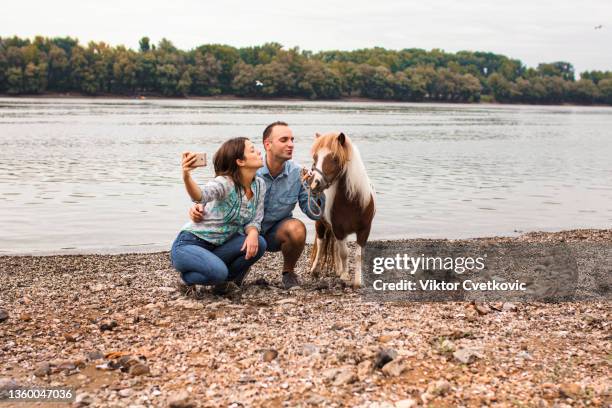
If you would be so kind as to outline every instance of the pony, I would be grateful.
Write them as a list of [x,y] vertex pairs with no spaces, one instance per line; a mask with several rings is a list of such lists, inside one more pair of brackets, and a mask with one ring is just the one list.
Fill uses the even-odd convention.
[[333,269],[346,282],[350,281],[347,238],[349,234],[355,234],[358,247],[356,259],[357,263],[353,286],[360,287],[362,279],[361,268],[362,251],[368,240],[375,211],[375,194],[358,149],[344,133],[328,133],[324,135],[317,133],[311,151],[313,162],[311,175],[308,181],[311,192],[315,194],[323,193],[325,197],[325,204],[320,220],[315,222],[316,236],[311,257],[311,274],[317,277],[321,271]]

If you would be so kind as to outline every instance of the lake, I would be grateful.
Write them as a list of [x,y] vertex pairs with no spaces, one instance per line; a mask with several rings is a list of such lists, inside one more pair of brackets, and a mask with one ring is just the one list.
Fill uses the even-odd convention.
[[[220,100],[176,100],[0,98],[0,253],[136,252],[167,249],[187,217],[190,202],[181,183],[180,154],[185,150],[212,152],[226,139],[235,136],[250,136],[261,148],[261,134],[266,124],[280,119],[290,124],[296,138],[295,160],[310,166],[309,149],[315,132],[344,131],[359,148],[377,193],[378,208],[371,239],[430,237],[460,238],[516,234],[534,230],[553,231],[576,228],[609,228],[612,224],[612,107],[584,107],[335,102]],[[213,176],[211,167],[194,171],[194,178],[202,183]],[[312,242],[313,225],[307,221]],[[294,214],[305,220],[298,207]]]

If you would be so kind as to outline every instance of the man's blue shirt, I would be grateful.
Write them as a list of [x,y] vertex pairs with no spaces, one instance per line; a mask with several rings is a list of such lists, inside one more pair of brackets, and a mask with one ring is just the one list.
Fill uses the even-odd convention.
[[[264,158],[264,166],[257,171],[257,176],[261,177],[265,182],[266,186],[266,191],[264,205],[264,216],[262,224],[262,234],[264,234],[275,224],[279,221],[292,216],[293,209],[298,201],[302,211],[312,220],[318,220],[320,217],[311,213],[308,208],[308,192],[303,186],[301,180],[301,171],[302,167],[290,160],[285,162],[281,173],[275,177],[272,178]],[[320,207],[323,211],[324,205],[324,195],[321,195],[319,202]],[[312,198],[311,205],[316,212],[316,207],[312,204],[316,202]]]

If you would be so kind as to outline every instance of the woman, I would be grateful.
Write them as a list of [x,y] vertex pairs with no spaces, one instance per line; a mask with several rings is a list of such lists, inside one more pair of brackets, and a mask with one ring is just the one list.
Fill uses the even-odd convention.
[[222,144],[213,159],[215,178],[200,188],[190,175],[197,155],[188,152],[183,155],[182,167],[185,186],[192,200],[199,202],[204,206],[204,219],[197,223],[190,222],[185,225],[172,245],[171,258],[174,267],[180,272],[182,280],[187,286],[220,284],[230,281],[240,285],[247,271],[265,252],[266,242],[259,234],[264,211],[265,185],[264,181],[256,177],[256,170],[264,165],[260,152],[248,138],[238,137],[229,140]]

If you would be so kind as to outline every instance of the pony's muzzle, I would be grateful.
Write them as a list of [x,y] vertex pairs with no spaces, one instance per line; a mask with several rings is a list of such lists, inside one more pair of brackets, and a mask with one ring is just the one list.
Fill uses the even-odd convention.
[[320,181],[315,178],[311,183],[310,185],[310,189],[314,192],[318,192],[318,190],[317,190],[321,184]]

